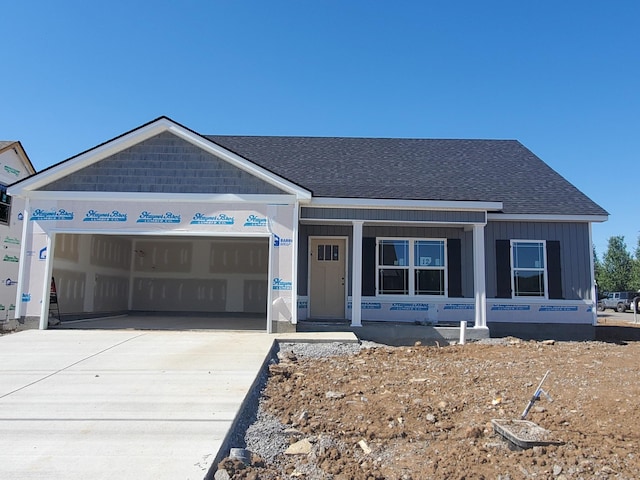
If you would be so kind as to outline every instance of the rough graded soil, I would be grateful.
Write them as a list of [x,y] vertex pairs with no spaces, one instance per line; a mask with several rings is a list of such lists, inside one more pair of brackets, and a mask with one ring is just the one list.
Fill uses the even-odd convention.
[[[632,479],[640,476],[640,385],[640,343],[564,342],[533,342],[510,338],[488,344],[472,343],[462,346],[370,347],[352,353],[320,357],[282,350],[278,362],[270,365],[270,375],[260,401],[258,418],[245,434],[246,448],[252,452],[250,464],[227,458],[221,462],[215,478],[250,479],[334,479],[339,480],[417,479]],[[551,372],[542,388],[553,398],[551,403],[543,394],[526,417],[562,444],[516,449],[493,430],[491,419],[518,419],[547,370]]]

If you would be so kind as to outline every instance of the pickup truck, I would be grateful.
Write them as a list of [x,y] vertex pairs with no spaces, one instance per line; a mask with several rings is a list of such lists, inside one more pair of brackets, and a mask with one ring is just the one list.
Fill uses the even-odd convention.
[[607,296],[599,301],[597,306],[599,311],[603,311],[608,308],[616,310],[618,312],[624,312],[627,310],[633,310],[633,302],[635,297],[640,297],[640,292],[612,292],[607,294]]

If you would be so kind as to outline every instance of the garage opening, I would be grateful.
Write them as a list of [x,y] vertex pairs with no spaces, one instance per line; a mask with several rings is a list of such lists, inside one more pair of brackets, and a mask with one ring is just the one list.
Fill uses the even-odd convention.
[[225,237],[79,234],[56,234],[52,274],[56,285],[57,305],[50,305],[49,311],[50,319],[59,309],[61,324],[57,328],[133,328],[178,329],[212,328],[266,330],[268,289],[269,241],[267,237]]

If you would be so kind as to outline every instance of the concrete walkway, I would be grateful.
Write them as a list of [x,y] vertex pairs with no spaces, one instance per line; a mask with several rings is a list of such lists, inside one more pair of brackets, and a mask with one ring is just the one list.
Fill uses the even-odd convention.
[[[0,336],[0,479],[90,480],[107,479],[202,480],[207,473],[243,401],[272,347],[276,337],[265,333],[219,331],[32,330]],[[355,340],[354,336],[336,335],[290,334],[288,340]]]

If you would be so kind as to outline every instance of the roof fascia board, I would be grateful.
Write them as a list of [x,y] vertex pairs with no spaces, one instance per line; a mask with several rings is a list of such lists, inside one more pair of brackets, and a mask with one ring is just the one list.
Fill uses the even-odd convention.
[[295,195],[302,201],[307,201],[312,197],[310,192],[268,171],[231,152],[165,117],[152,122],[115,139],[61,163],[49,169],[41,175],[37,174],[17,184],[13,191],[14,196],[25,196],[29,191],[33,191],[45,185],[119,152],[166,131],[167,131],[240,168],[275,186]]
[[448,201],[426,200],[403,200],[377,199],[373,198],[369,199],[342,198],[322,197],[314,197],[308,206],[310,207],[329,208],[361,208],[384,209],[404,209],[409,208],[413,209],[436,210],[473,211],[501,210],[503,206],[502,202]]
[[259,195],[217,194],[202,194],[184,193],[170,194],[170,200],[167,193],[143,192],[97,192],[75,191],[34,191],[27,194],[31,200],[59,201],[107,201],[114,202],[114,195],[118,196],[116,201],[129,202],[157,202],[212,203],[250,203],[273,204],[295,204],[296,199],[295,195],[263,194]]
[[15,142],[7,144],[3,147],[0,147],[0,154],[14,147]]
[[489,213],[487,219],[490,221],[524,221],[547,222],[596,222],[598,223],[608,221],[608,215],[556,215],[534,214],[509,214]]

